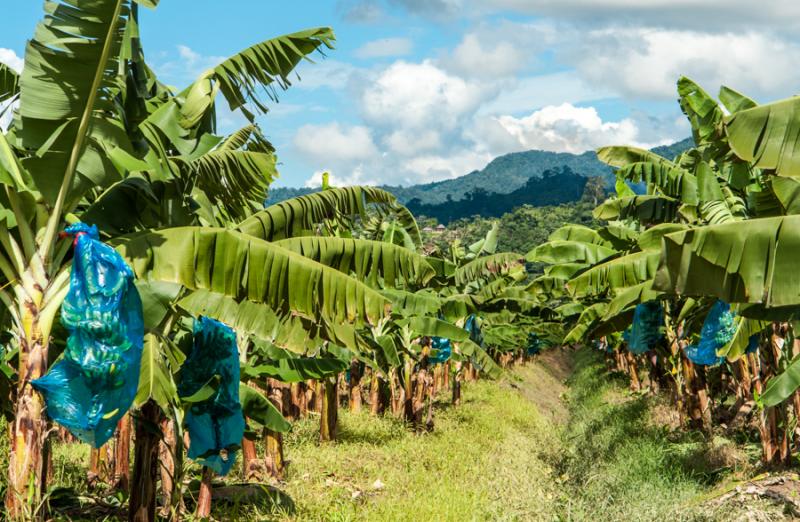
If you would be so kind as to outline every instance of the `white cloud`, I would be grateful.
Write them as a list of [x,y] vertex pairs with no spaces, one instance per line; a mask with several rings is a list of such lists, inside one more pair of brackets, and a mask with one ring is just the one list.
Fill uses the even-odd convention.
[[433,155],[421,155],[408,158],[404,165],[406,173],[403,183],[423,183],[460,177],[474,170],[483,168],[494,157],[486,152],[480,152],[471,148],[452,148],[443,154]]
[[16,54],[14,50],[0,47],[0,63],[6,64],[12,69],[17,72],[21,72],[24,64],[24,60]]
[[323,163],[337,165],[345,163],[365,161],[376,157],[378,153],[368,128],[364,126],[345,127],[335,122],[330,124],[320,125],[303,125],[297,132],[294,138],[294,147],[307,158],[317,163]]
[[506,76],[514,73],[524,66],[530,54],[525,50],[507,41],[502,41],[487,45],[485,42],[481,42],[476,34],[467,34],[452,53],[452,64],[455,69],[465,75],[483,77],[489,77]]
[[504,20],[498,22],[480,24],[465,34],[458,45],[449,53],[442,56],[438,63],[447,70],[466,78],[482,78],[488,80],[509,77],[537,65],[540,52],[544,51],[559,35],[552,24],[542,22],[528,23],[521,23]]
[[333,186],[342,187],[356,185],[376,185],[382,182],[376,178],[365,175],[363,168],[359,166],[354,169],[348,174],[341,175],[334,173],[337,171],[330,169],[324,169],[315,171],[313,175],[305,181],[304,186],[307,188],[317,188],[322,186],[322,174],[329,171],[329,184]]
[[549,105],[558,105],[565,102],[574,104],[613,97],[617,95],[613,89],[586,81],[577,71],[571,70],[554,73],[525,77],[517,79],[504,88],[495,98],[484,103],[479,110],[479,114],[516,114],[522,112],[529,112],[534,108]]
[[343,89],[347,86],[351,78],[358,70],[358,68],[348,63],[330,59],[326,59],[315,63],[301,63],[296,70],[301,80],[293,84],[293,89],[296,88],[307,90],[312,90],[320,88]]
[[668,140],[657,143],[640,143],[639,138],[639,130],[635,122],[629,118],[614,122],[603,122],[594,107],[577,107],[567,103],[557,106],[547,106],[522,119],[509,116],[501,116],[496,120],[505,131],[524,149],[536,149],[557,152],[568,152],[577,154],[603,146],[613,144],[629,144],[647,148],[672,141]]
[[215,67],[227,58],[223,56],[217,56],[211,55],[207,56],[197,52],[187,45],[176,45],[177,56],[165,53],[163,57],[167,60],[153,66],[159,78],[170,84],[175,84],[180,89],[192,83],[196,78],[209,69]]
[[590,83],[606,86],[630,97],[661,98],[667,99],[676,97],[675,83],[680,75],[689,76],[714,94],[722,83],[746,93],[774,98],[791,95],[800,81],[800,45],[780,38],[775,35],[752,32],[742,33],[709,34],[690,31],[621,27],[582,32],[562,54]]
[[366,122],[380,130],[388,137],[386,143],[390,148],[397,147],[397,152],[405,152],[414,146],[428,147],[431,140],[443,142],[443,139],[434,137],[433,133],[439,134],[453,132],[476,110],[485,94],[481,86],[446,73],[428,60],[418,64],[398,61],[383,71],[363,92],[360,100],[362,113]]
[[358,58],[363,59],[404,56],[410,54],[413,48],[413,42],[408,38],[396,37],[398,38],[384,38],[367,42],[352,53]]

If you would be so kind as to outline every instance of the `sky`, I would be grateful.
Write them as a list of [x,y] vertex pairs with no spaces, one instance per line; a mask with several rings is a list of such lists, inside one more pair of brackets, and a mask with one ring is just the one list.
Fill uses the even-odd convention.
[[[279,186],[315,186],[326,169],[335,185],[378,183],[411,184],[454,178],[481,168],[498,155],[533,149],[578,153],[615,143],[650,147],[674,142],[691,134],[676,101],[675,82],[682,73],[699,82],[712,96],[725,84],[762,102],[793,96],[800,88],[800,3],[795,0],[463,0],[318,0],[298,2],[267,0],[162,0],[157,10],[141,12],[142,37],[147,60],[163,82],[181,88],[222,59],[264,39],[312,27],[331,26],[337,35],[336,48],[299,66],[293,84],[258,122],[279,153]],[[6,3],[0,22],[0,61],[21,69],[25,44],[41,15],[41,1],[19,0]],[[244,125],[244,117],[227,109],[220,97],[219,131],[229,133]]]

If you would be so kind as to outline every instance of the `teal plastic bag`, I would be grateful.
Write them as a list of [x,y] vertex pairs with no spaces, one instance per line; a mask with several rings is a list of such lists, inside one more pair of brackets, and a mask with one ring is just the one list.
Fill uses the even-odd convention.
[[642,354],[654,348],[664,337],[665,330],[664,311],[660,301],[650,301],[636,305],[634,312],[634,316],[630,328],[623,333],[623,337],[628,344],[629,351],[635,354]]
[[194,323],[194,339],[192,351],[182,366],[178,391],[179,397],[188,397],[195,394],[215,377],[219,377],[218,389],[209,399],[192,405],[186,413],[185,422],[191,441],[188,452],[189,458],[194,458],[220,475],[228,474],[235,461],[235,453],[244,435],[245,423],[239,397],[240,367],[235,332],[225,324],[206,317],[200,317]]
[[33,387],[43,394],[48,414],[53,420],[67,428],[75,437],[97,448],[103,445],[113,434],[118,422],[131,407],[138,387],[144,334],[141,300],[134,284],[134,274],[122,258],[114,249],[100,242],[96,227],[77,222],[66,229],[64,235],[73,236],[74,255],[68,293],[61,308],[61,320],[69,335],[65,352],[45,376],[32,382]]

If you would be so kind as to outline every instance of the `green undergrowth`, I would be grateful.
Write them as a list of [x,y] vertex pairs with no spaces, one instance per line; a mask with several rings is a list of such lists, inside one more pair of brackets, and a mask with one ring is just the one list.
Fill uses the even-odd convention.
[[512,384],[480,381],[465,385],[463,404],[455,409],[442,402],[435,418],[435,429],[432,433],[414,434],[403,424],[391,418],[376,419],[364,414],[342,413],[339,442],[321,446],[317,444],[317,426],[313,419],[299,423],[288,440],[290,473],[284,489],[295,501],[296,511],[288,520],[383,520],[387,521],[468,520],[528,520],[533,514],[551,512],[555,498],[553,483],[544,479],[552,472],[543,457],[557,441],[556,433],[531,402],[525,399]]
[[[285,482],[268,486],[243,486],[238,465],[224,483],[215,483],[215,492],[224,492],[214,503],[214,520],[339,521],[518,521],[650,521],[783,520],[782,508],[762,501],[717,505],[710,501],[748,475],[752,458],[731,442],[719,437],[708,440],[699,434],[665,427],[657,412],[666,408],[660,399],[628,392],[624,380],[608,375],[599,352],[585,351],[544,353],[537,361],[514,369],[504,380],[465,383],[462,406],[451,408],[443,392],[436,406],[435,429],[430,433],[415,433],[408,426],[390,416],[375,418],[364,412],[356,414],[341,410],[338,441],[319,445],[317,415],[297,422],[284,441],[289,465]],[[58,443],[54,450],[54,487],[67,487],[85,502],[99,497],[86,489],[87,445]],[[89,520],[116,520],[112,504],[124,505],[126,499],[103,497],[104,509],[83,510]],[[196,477],[200,468],[190,463],[189,475]]]
[[720,437],[705,437],[697,432],[678,430],[662,424],[656,413],[666,399],[627,392],[625,377],[617,379],[607,373],[600,353],[582,349],[574,354],[575,369],[568,382],[567,401],[570,418],[562,434],[563,455],[556,457],[554,467],[563,490],[557,511],[559,520],[587,520],[600,518],[605,521],[656,520],[781,520],[782,507],[754,503],[751,510],[732,512],[729,506],[716,506],[706,500],[716,497],[716,492],[745,477],[752,467],[747,455],[730,441]]

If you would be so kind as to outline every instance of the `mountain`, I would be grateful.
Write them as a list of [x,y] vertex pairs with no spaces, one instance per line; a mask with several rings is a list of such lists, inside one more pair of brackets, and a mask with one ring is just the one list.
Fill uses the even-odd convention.
[[[494,194],[508,194],[524,186],[532,178],[541,178],[545,172],[559,172],[564,168],[583,177],[602,177],[610,181],[613,177],[611,168],[599,161],[592,150],[581,154],[559,153],[536,150],[506,154],[494,159],[483,170],[477,170],[457,178],[419,185],[405,186],[381,186],[392,193],[404,204],[416,198],[421,204],[428,205],[447,203],[449,198],[454,201],[463,200],[467,194],[478,188]],[[268,204],[315,191],[315,189],[297,188],[275,188],[270,191]],[[671,145],[653,148],[653,151],[671,159],[693,145],[692,139],[688,138]]]
[[574,172],[567,165],[546,171],[540,177],[532,176],[519,188],[506,194],[491,192],[479,187],[474,188],[468,192],[459,200],[448,199],[442,203],[426,203],[415,197],[405,204],[415,216],[424,216],[436,219],[438,223],[448,224],[452,221],[473,216],[480,216],[484,218],[499,217],[523,205],[529,205],[538,207],[578,201],[583,194],[589,178]]

